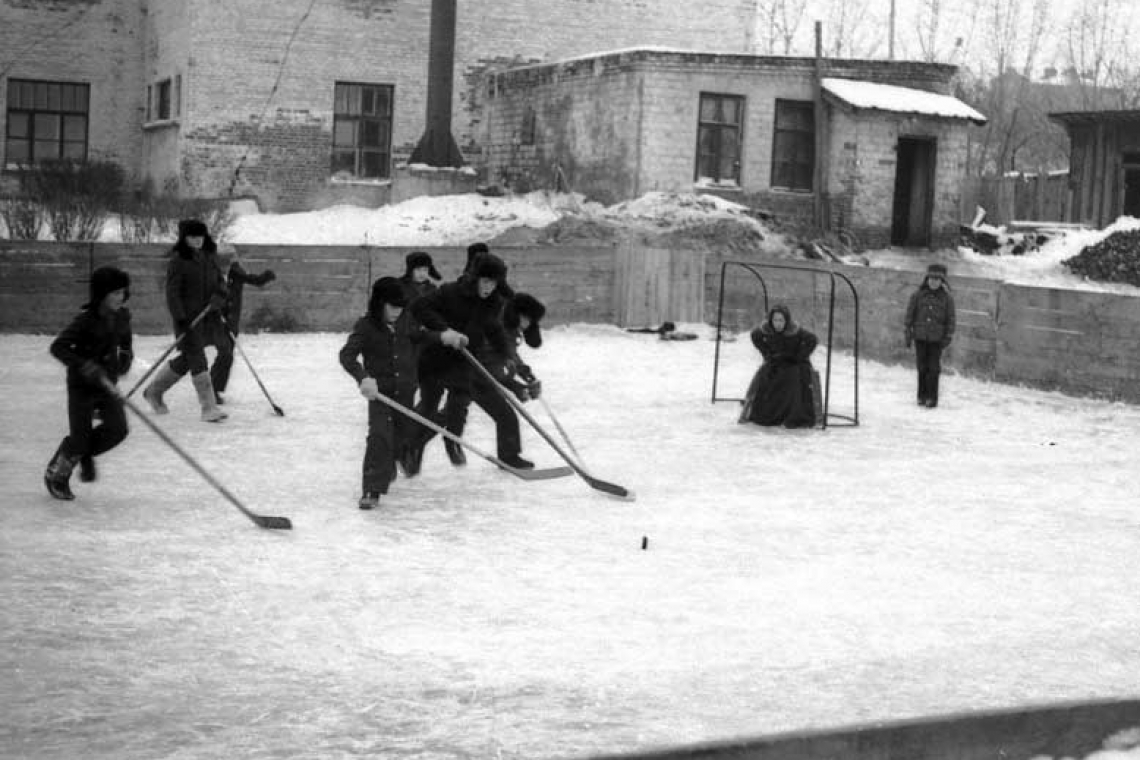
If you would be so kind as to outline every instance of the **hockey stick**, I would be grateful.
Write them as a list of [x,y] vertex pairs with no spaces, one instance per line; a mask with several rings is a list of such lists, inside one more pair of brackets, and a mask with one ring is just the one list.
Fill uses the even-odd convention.
[[574,472],[568,467],[563,467],[543,469],[523,469],[512,467],[496,457],[482,450],[470,442],[435,423],[406,406],[387,396],[378,392],[377,400],[395,410],[401,413],[440,435],[466,448],[500,468],[524,480],[542,480],[568,476]]
[[177,335],[176,339],[151,366],[130,389],[124,396],[125,399],[130,398],[163,363],[166,359],[179,345],[186,334],[196,326],[205,316],[210,311],[210,306],[206,306],[197,315],[191,323],[187,331]]
[[558,431],[575,456],[581,463],[582,459],[580,454],[574,446],[572,442],[543,395],[539,395],[538,399]]
[[137,407],[135,403],[125,396],[111,383],[104,379],[102,384],[106,390],[121,401],[154,433],[234,506],[260,528],[287,530],[292,528],[292,522],[286,517],[259,515],[246,508],[231,492],[178,445],[174,442],[172,438]]
[[229,327],[223,315],[222,322],[225,327],[230,338],[253,376],[255,380],[276,414],[279,416],[285,416],[283,409],[275,403],[254,368],[237,339],[237,337]]
[[548,434],[510,391],[500,385],[495,378],[464,346],[458,349],[466,359],[514,408],[547,442],[588,485],[597,490],[627,500],[634,500],[634,494],[622,486],[602,480],[592,475],[579,465],[575,459],[566,453],[554,438]]

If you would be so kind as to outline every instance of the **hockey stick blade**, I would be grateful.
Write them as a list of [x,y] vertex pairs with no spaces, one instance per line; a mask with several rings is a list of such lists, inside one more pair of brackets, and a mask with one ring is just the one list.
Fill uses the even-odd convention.
[[501,460],[431,421],[408,407],[381,393],[376,393],[380,402],[401,413],[440,435],[464,447],[503,470],[523,480],[544,480],[568,476],[574,473],[570,467],[561,467],[542,469],[523,469],[512,467]]
[[465,358],[531,426],[566,462],[574,472],[580,476],[587,484],[596,490],[624,500],[631,501],[635,499],[633,492],[619,485],[595,477],[586,471],[575,459],[565,452],[555,439],[540,425],[518,399],[509,390],[502,386],[488,370],[465,348],[458,349]]
[[233,506],[259,527],[267,529],[282,530],[292,530],[292,522],[287,517],[259,515],[249,509],[219,481],[174,441],[164,430],[142,412],[134,402],[122,395],[116,387],[106,379],[102,383],[106,390],[124,403],[142,422],[224,497]]

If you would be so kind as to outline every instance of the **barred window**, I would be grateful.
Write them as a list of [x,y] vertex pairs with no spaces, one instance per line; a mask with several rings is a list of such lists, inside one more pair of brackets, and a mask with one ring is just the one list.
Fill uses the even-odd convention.
[[809,101],[778,100],[775,111],[775,129],[772,153],[772,171],[771,184],[773,188],[807,191],[812,191],[815,160],[815,141],[814,104]]
[[89,85],[85,83],[58,82],[16,79],[9,79],[7,93],[6,143],[5,157],[8,164],[25,164],[64,158],[86,160],[88,148]]
[[372,178],[385,179],[391,177],[391,138],[393,85],[383,85],[339,82],[335,84],[332,163],[331,170],[334,176],[353,178]]

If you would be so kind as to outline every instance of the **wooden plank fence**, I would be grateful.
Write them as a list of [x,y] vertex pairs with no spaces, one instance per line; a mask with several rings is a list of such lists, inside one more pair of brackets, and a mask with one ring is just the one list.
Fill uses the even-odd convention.
[[972,222],[976,207],[980,206],[986,210],[986,223],[996,226],[1007,225],[1016,220],[1066,222],[1070,216],[1071,195],[1068,172],[1022,174],[1015,176],[968,177],[963,180],[960,195],[959,218],[964,223]]

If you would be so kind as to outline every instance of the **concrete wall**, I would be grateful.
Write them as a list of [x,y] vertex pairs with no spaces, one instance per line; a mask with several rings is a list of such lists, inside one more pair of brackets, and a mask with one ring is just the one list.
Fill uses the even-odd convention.
[[27,0],[0,0],[0,107],[0,170],[5,166],[4,126],[7,109],[7,83],[9,78],[88,83],[90,87],[88,135],[88,156],[118,162],[132,177],[139,174],[140,130],[142,118],[142,38],[143,0],[49,0],[42,2]]
[[[767,288],[767,305],[788,304],[795,319],[826,341],[828,309],[834,280],[836,307],[832,340],[836,349],[852,349],[856,336],[856,298],[860,357],[888,363],[913,363],[913,352],[904,346],[902,325],[908,298],[922,280],[919,272],[715,256],[698,262],[686,253],[662,249],[497,247],[510,266],[510,281],[517,289],[530,292],[548,305],[547,323],[589,322],[641,326],[693,319],[703,311],[705,322],[715,323],[718,312],[722,263],[732,261],[725,278],[723,324],[734,330],[752,329],[764,319],[765,302],[760,281],[739,263],[755,266]],[[947,368],[970,375],[1140,403],[1140,297],[1009,285],[989,280],[951,276],[958,320],[956,338],[944,358]],[[139,333],[166,333],[169,329],[162,287],[166,246],[148,245],[31,243],[0,241],[0,331],[55,333],[85,300],[89,268],[107,264],[122,266],[133,276],[131,307]],[[280,279],[265,289],[245,288],[243,323],[249,328],[344,332],[365,309],[370,282],[378,276],[403,274],[406,248],[239,246],[248,269],[274,268]],[[445,277],[452,280],[462,269],[464,250],[428,249]]]

